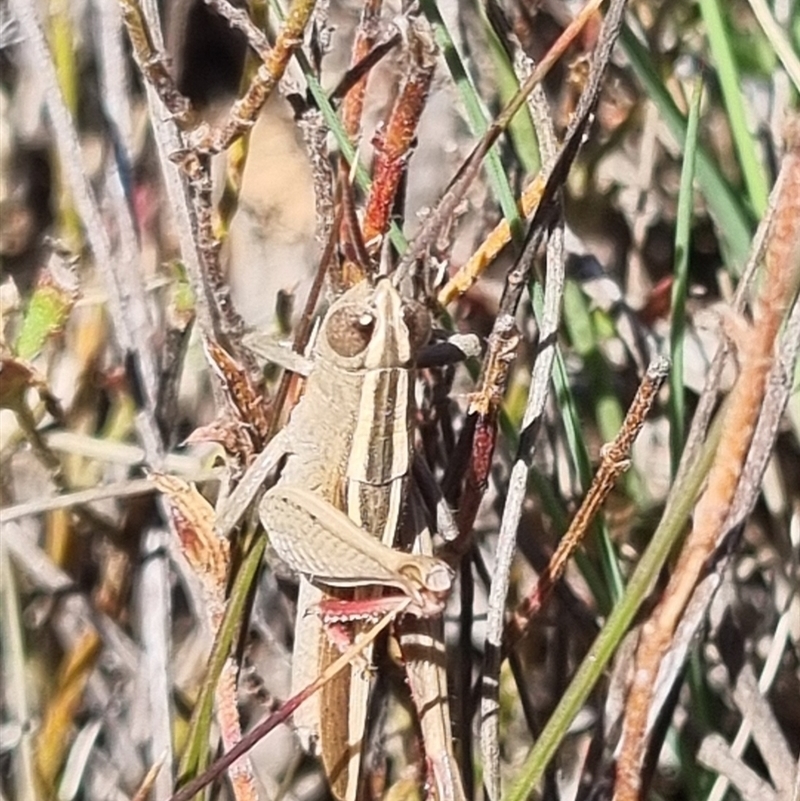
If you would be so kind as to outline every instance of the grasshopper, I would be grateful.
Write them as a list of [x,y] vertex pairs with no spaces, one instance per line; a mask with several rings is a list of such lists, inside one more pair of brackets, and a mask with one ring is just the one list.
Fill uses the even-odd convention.
[[[445,563],[431,555],[430,537],[418,537],[414,554],[394,549],[399,533],[414,518],[412,480],[415,357],[430,335],[430,316],[421,304],[404,300],[388,278],[371,285],[367,280],[353,287],[332,304],[320,327],[305,391],[286,426],[265,449],[223,506],[216,525],[225,534],[236,522],[272,468],[286,456],[279,479],[260,501],[259,515],[277,555],[301,576],[293,664],[293,691],[306,686],[339,654],[319,615],[308,613],[342,597],[379,602],[386,587],[409,599],[399,629],[411,692],[418,710],[429,768],[431,796],[439,801],[463,801],[464,794],[452,747],[443,653],[441,612],[452,583],[452,573]],[[318,750],[336,798],[352,801],[360,797],[360,765],[365,736],[371,676],[363,665],[353,665],[299,708],[293,718],[305,747]]]

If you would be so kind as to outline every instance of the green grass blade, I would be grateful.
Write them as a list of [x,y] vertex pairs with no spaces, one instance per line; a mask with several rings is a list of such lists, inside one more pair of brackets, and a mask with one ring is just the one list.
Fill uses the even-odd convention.
[[[491,22],[483,4],[479,4],[478,13],[484,22],[484,29],[487,42],[487,50],[495,68],[495,79],[501,104],[504,106],[510,102],[520,89],[519,79],[509,54],[501,39],[500,35]],[[526,107],[509,122],[508,133],[515,151],[524,171],[528,175],[534,175],[542,168],[538,140],[530,113]]]
[[761,217],[767,208],[769,191],[765,169],[758,156],[754,138],[748,129],[738,71],[718,0],[699,0],[699,4],[706,27],[712,56],[715,62],[736,151],[750,202],[757,216]]
[[181,759],[178,776],[184,781],[198,774],[207,763],[208,755],[209,732],[211,727],[216,686],[224,664],[230,654],[234,638],[240,629],[246,603],[254,580],[261,565],[267,541],[266,536],[262,531],[252,544],[237,574],[220,628],[215,639],[204,682],[193,713],[189,731]]
[[693,91],[687,127],[685,152],[681,175],[676,223],[674,281],[672,289],[671,306],[670,356],[671,360],[669,405],[670,427],[670,451],[673,477],[676,472],[685,440],[685,397],[683,380],[684,372],[685,308],[687,294],[690,235],[693,206],[693,189],[702,87],[702,80],[698,79]]

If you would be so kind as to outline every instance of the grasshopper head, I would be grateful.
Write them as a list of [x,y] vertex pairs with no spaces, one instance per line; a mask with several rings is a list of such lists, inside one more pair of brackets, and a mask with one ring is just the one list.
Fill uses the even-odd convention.
[[349,290],[331,306],[324,320],[317,345],[318,354],[341,367],[352,370],[411,367],[420,348],[426,344],[430,335],[431,321],[428,311],[418,302],[404,299],[388,279],[380,279],[374,286],[365,280]]

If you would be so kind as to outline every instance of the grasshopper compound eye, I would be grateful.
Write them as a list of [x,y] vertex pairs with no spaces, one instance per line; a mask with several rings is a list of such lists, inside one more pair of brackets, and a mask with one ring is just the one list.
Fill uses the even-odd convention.
[[370,343],[375,327],[375,315],[370,311],[349,306],[345,306],[333,311],[328,318],[325,330],[328,345],[337,355],[347,358],[356,356],[364,351]]

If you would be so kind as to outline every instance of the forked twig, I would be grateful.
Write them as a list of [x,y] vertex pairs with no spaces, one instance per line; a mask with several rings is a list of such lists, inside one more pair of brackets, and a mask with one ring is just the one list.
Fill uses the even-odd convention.
[[264,104],[283,76],[291,56],[302,42],[304,32],[315,6],[315,0],[293,0],[274,45],[266,55],[266,59],[256,72],[243,96],[232,105],[227,121],[219,127],[200,126],[190,137],[189,146],[197,152],[211,154],[225,151],[234,141],[252,128]]

